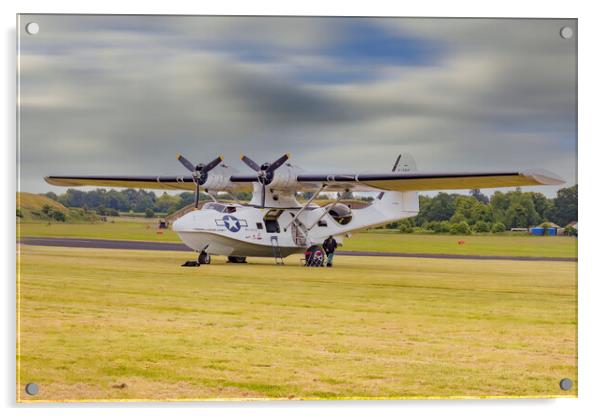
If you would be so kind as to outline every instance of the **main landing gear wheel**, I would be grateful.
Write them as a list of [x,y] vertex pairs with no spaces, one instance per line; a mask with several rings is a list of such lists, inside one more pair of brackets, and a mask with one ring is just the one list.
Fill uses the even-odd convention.
[[201,265],[206,264],[210,264],[211,260],[211,256],[207,253],[204,251],[200,253],[198,259],[198,264]]
[[322,267],[324,262],[325,255],[323,250],[320,246],[314,245],[307,249],[305,255],[306,263],[306,267]]
[[231,263],[246,263],[246,257],[240,256],[228,256],[228,262]]

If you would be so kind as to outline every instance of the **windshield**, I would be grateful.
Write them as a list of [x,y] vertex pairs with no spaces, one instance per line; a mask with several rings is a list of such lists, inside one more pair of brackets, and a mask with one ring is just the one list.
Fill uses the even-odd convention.
[[227,205],[219,203],[211,202],[212,203],[207,203],[203,206],[202,210],[213,210],[224,213],[231,213],[236,212],[236,208],[235,206]]
[[213,203],[208,203],[204,204],[202,209],[205,210],[214,210],[220,212],[225,212],[226,206],[222,204],[218,203],[215,203],[211,202]]

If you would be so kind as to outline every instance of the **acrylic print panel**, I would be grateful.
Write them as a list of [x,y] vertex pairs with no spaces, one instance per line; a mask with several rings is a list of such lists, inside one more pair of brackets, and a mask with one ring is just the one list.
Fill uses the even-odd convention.
[[577,21],[569,19],[479,19],[64,15],[20,15],[18,19],[18,316],[17,394],[20,402],[43,401],[480,398],[577,396],[577,278],[576,75]]

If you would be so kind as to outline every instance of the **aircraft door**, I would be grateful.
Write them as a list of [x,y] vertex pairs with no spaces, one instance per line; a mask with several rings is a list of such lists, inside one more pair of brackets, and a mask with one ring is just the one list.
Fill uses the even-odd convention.
[[280,225],[278,219],[284,210],[271,209],[267,212],[264,217],[264,221],[265,227],[267,233],[280,233]]

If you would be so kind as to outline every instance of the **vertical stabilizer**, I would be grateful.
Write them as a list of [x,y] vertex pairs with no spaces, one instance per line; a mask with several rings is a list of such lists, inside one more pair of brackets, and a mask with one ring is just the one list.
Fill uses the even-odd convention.
[[[392,170],[393,173],[400,173],[413,172],[417,171],[417,166],[415,161],[412,155],[408,153],[403,153],[398,155],[394,163]],[[382,199],[385,193],[381,192],[376,199]]]
[[404,173],[407,172],[413,172],[417,171],[417,166],[415,161],[412,155],[408,153],[403,153],[397,156],[392,172]]

